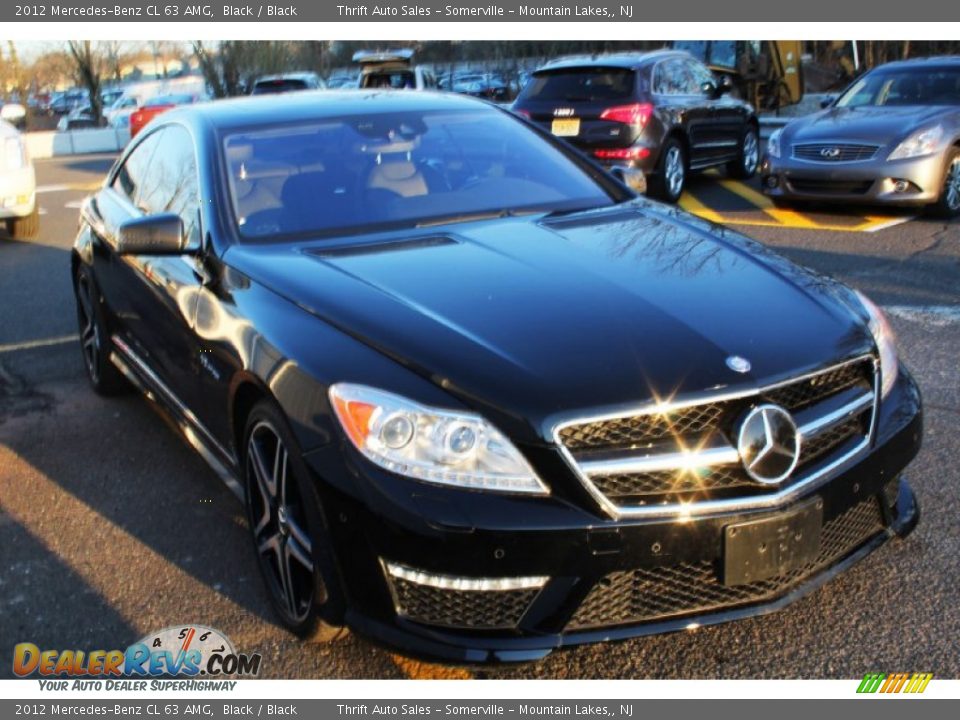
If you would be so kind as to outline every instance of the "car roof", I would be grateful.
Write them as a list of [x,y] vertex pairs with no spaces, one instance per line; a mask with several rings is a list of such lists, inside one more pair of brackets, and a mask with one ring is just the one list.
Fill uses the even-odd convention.
[[259,77],[255,80],[255,84],[263,82],[271,82],[279,80],[307,80],[319,77],[316,73],[308,71],[303,71],[301,72],[292,72],[268,75]]
[[585,55],[569,56],[552,61],[538,68],[534,73],[572,68],[600,67],[612,67],[628,69],[636,69],[669,57],[692,57],[688,52],[677,50],[664,49],[646,52]]
[[210,102],[178,108],[168,114],[169,119],[206,124],[214,129],[223,129],[300,123],[351,115],[472,109],[494,111],[490,103],[456,94],[425,91],[414,93],[391,90],[322,90],[287,94],[279,102],[276,96],[254,96]]
[[940,68],[955,68],[960,67],[960,56],[934,56],[930,57],[914,58],[887,63],[876,67],[873,71],[896,69],[908,69],[921,67],[925,69]]

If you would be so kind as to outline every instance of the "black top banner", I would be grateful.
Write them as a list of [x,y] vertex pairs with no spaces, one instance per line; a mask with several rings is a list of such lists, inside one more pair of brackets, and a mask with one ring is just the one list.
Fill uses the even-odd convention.
[[908,4],[891,0],[875,0],[869,3],[831,0],[809,0],[799,3],[777,5],[766,0],[686,0],[677,4],[658,0],[587,1],[554,0],[550,2],[510,0],[492,3],[481,0],[460,0],[456,2],[346,2],[341,4],[333,0],[294,0],[290,2],[265,3],[259,2],[211,3],[170,0],[151,2],[144,0],[61,0],[60,2],[4,3],[0,9],[0,22],[131,22],[475,22],[737,22],[765,21],[894,22],[954,22],[960,20],[960,3],[945,3],[940,0],[913,0]]

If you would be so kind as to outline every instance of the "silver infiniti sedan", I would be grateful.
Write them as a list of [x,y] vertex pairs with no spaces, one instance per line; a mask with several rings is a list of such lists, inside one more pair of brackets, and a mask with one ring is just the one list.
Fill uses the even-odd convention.
[[960,214],[960,57],[942,57],[895,62],[878,67],[858,79],[829,106],[818,112],[795,120],[771,135],[760,171],[764,192],[778,205],[800,200],[852,203],[877,203],[906,206],[927,206],[938,215],[950,217]]

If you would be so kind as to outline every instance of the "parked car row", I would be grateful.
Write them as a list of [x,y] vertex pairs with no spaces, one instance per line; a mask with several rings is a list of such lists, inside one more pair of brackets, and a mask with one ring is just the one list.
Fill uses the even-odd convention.
[[750,105],[732,96],[732,85],[725,76],[715,77],[707,67],[683,51],[660,51],[652,53],[561,59],[536,70],[512,107],[514,111],[553,135],[561,137],[607,166],[639,168],[646,176],[651,195],[669,203],[678,201],[690,173],[712,167],[724,167],[728,176],[746,180],[760,170],[762,189],[777,206],[807,203],[868,203],[924,207],[943,217],[960,215],[960,58],[942,57],[904,61],[881,66],[864,75],[819,112],[797,119],[771,133],[762,158],[758,120]]

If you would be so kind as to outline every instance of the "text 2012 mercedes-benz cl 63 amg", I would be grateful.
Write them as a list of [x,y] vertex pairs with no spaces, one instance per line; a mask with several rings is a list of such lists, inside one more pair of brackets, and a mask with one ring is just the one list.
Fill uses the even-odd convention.
[[915,525],[919,510],[902,473],[921,443],[921,402],[916,383],[898,361],[890,326],[875,304],[839,283],[793,265],[751,240],[634,195],[592,161],[504,110],[467,98],[432,93],[296,93],[283,101],[249,99],[176,109],[154,120],[121,156],[99,192],[86,202],[72,257],[83,356],[95,391],[108,394],[131,382],[155,397],[199,450],[242,490],[256,555],[277,616],[300,635],[342,626],[411,654],[462,662],[530,661],[564,645],[628,637],[739,618],[785,605]]

